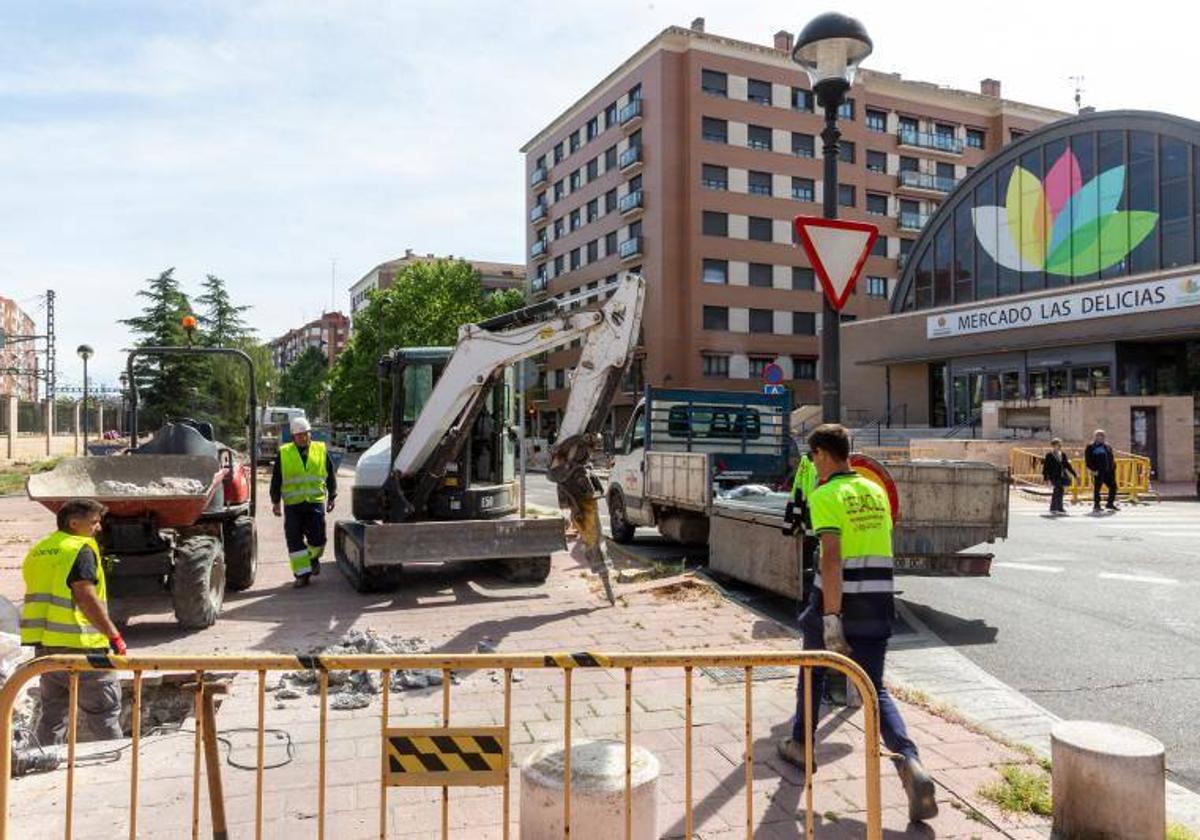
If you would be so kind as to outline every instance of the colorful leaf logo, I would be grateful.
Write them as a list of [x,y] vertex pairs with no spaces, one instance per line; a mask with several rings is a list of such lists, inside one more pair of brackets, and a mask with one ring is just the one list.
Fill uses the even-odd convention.
[[1084,185],[1074,153],[1068,150],[1055,162],[1042,182],[1028,170],[1015,166],[1007,186],[1004,206],[983,206],[972,209],[976,236],[984,249],[1000,266],[1023,272],[1041,271],[1075,277],[1093,274],[1121,262],[1153,229],[1159,214],[1150,211],[1116,210],[1125,188],[1125,166],[1112,167]]

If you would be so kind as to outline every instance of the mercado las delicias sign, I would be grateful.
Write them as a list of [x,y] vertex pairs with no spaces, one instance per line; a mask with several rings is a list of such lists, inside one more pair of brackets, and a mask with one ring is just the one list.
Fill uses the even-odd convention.
[[1180,277],[1096,290],[1075,292],[1032,300],[946,312],[927,317],[927,339],[966,336],[989,332],[1172,309],[1200,304],[1200,277]]

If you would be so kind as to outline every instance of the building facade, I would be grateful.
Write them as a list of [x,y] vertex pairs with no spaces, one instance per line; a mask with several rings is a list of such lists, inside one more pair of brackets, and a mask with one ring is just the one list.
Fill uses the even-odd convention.
[[[4,342],[0,349],[0,396],[17,396],[20,400],[33,401],[38,400],[38,379],[34,375],[39,368],[35,342],[31,340],[10,343]],[[36,334],[35,322],[13,300],[0,296],[0,328],[6,336],[31,336]]]
[[[1157,462],[1167,456],[1190,463],[1200,421],[1193,411],[1200,385],[1200,123],[1158,113],[1115,111],[1082,115],[1036,131],[1000,152],[955,189],[917,240],[886,317],[848,326],[843,334],[846,401],[874,412],[895,414],[900,405],[910,424],[1004,426],[985,414],[1010,413],[1032,429],[1048,400],[1090,401],[1087,415],[1098,426],[1125,430],[1116,442]],[[1193,397],[1185,446],[1177,442],[1169,454],[1164,442],[1179,435],[1165,426],[1161,397]]]
[[[587,305],[623,270],[641,271],[648,283],[640,365],[629,385],[757,389],[766,364],[781,364],[798,403],[817,403],[822,299],[812,268],[794,241],[792,221],[797,214],[820,215],[823,195],[821,130],[824,123],[805,76],[791,60],[791,35],[777,32],[771,47],[706,34],[699,18],[690,28],[668,27],[524,145],[527,175],[526,201],[530,291],[535,298],[551,296]],[[924,224],[959,181],[1013,138],[1065,115],[1000,98],[1000,82],[986,80],[978,93],[951,90],[865,69],[860,72],[843,112],[839,198],[842,216],[877,223],[881,234],[843,317],[849,320],[886,314],[900,270]],[[543,397],[537,408],[552,415],[565,402],[564,384],[578,353],[567,349],[542,359]]]
[[388,288],[393,284],[397,275],[409,265],[418,262],[433,262],[443,259],[447,260],[464,259],[480,272],[483,288],[491,291],[515,288],[524,289],[525,265],[518,264],[473,260],[463,257],[457,258],[452,255],[440,257],[433,254],[417,255],[410,249],[406,249],[405,256],[377,265],[350,288],[351,317],[366,305],[368,292]]
[[344,348],[349,337],[350,319],[341,312],[329,312],[301,327],[291,330],[270,343],[275,368],[282,371],[311,346],[322,351],[331,365]]

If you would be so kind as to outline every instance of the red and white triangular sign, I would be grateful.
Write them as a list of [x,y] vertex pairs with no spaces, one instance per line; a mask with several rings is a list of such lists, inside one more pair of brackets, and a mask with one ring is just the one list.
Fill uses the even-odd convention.
[[802,245],[832,307],[841,312],[851,292],[878,236],[878,227],[869,223],[804,216],[796,216],[795,227]]

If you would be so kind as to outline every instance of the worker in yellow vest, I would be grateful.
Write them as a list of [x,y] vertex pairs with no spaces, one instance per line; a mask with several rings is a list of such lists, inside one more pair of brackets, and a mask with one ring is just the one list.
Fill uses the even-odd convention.
[[270,488],[274,516],[284,515],[284,529],[291,570],[297,587],[307,586],[314,575],[320,574],[320,560],[326,544],[325,514],[333,510],[337,491],[336,472],[323,442],[312,440],[310,424],[304,417],[291,420],[292,441],[280,447],[274,467]]
[[[57,512],[57,530],[33,546],[21,566],[26,592],[21,612],[20,629],[22,644],[35,646],[35,655],[116,653],[126,655],[126,645],[107,612],[106,579],[97,540],[105,507],[91,499],[69,499]],[[122,738],[120,725],[121,693],[119,680],[113,671],[98,670],[79,673],[78,702],[85,731],[96,739]],[[62,740],[66,729],[70,700],[70,675],[66,671],[44,673],[40,678],[40,716],[34,733],[43,747]]]

